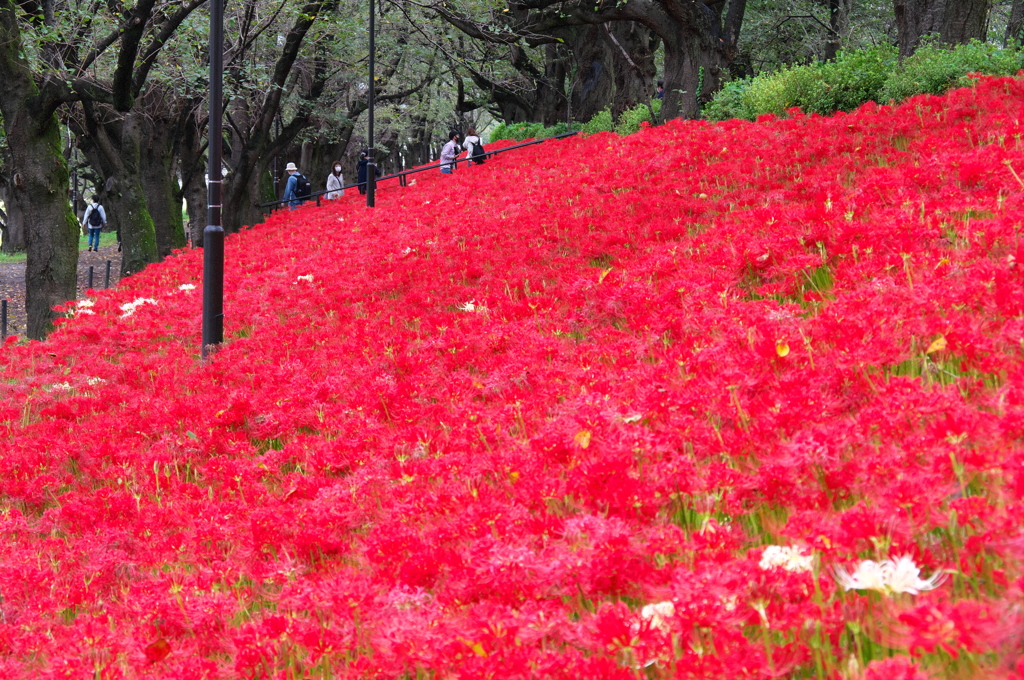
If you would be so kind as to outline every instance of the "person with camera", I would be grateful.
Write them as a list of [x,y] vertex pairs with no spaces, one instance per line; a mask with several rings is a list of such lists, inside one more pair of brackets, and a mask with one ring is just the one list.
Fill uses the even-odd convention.
[[441,166],[440,170],[442,174],[452,174],[456,168],[455,159],[461,151],[459,143],[459,132],[451,132],[449,140],[442,149],[440,157]]

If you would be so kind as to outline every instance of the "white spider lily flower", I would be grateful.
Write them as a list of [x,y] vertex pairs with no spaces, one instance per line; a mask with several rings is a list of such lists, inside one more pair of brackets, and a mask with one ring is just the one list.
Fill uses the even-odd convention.
[[456,306],[457,309],[461,311],[470,313],[475,312],[483,313],[488,311],[487,307],[481,304],[476,303],[475,299],[472,299],[467,302]]
[[178,290],[187,292],[196,289],[196,284],[182,284],[178,286]]
[[311,283],[314,281],[314,277],[311,273],[307,275],[299,275],[296,280],[292,285],[297,284],[301,281],[306,281]]
[[95,305],[95,301],[90,299],[79,300],[76,304],[76,308],[80,309],[89,308],[93,307]]
[[766,547],[762,555],[759,565],[762,570],[770,570],[774,568],[781,568],[793,572],[807,572],[813,570],[813,555],[805,554],[801,547],[771,545]]
[[659,603],[645,605],[641,610],[641,618],[649,622],[651,628],[656,628],[665,633],[669,633],[670,627],[667,620],[675,614],[675,610],[674,603],[670,601],[664,601]]
[[131,316],[141,305],[150,304],[157,305],[157,301],[151,298],[138,298],[131,302],[123,304],[120,307],[123,313],[120,318],[125,318]]
[[872,590],[886,594],[903,593],[918,594],[938,587],[945,578],[946,574],[940,570],[927,579],[920,578],[920,570],[914,563],[910,556],[903,556],[895,560],[889,559],[878,562],[867,560],[862,561],[852,574],[842,567],[835,567],[834,571],[837,582],[846,590]]
[[943,570],[936,571],[930,578],[924,580],[920,576],[920,570],[914,563],[910,556],[904,555],[896,560],[893,566],[889,584],[890,590],[895,593],[910,593],[916,595],[923,591],[933,590],[945,580],[946,574]]

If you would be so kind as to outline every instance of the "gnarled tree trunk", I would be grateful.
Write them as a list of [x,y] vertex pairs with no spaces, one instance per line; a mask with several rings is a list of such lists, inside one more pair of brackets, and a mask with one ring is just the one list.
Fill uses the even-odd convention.
[[8,169],[12,186],[12,205],[24,216],[27,257],[26,268],[26,303],[28,323],[27,333],[30,338],[41,339],[52,330],[55,313],[52,308],[76,297],[79,227],[68,200],[69,172],[63,153],[59,125],[51,103],[43,101],[25,56],[14,3],[10,0],[0,0],[0,107],[10,153]]
[[576,77],[572,85],[572,117],[577,120],[587,121],[606,107],[617,117],[624,110],[649,102],[654,97],[656,68],[653,54],[657,41],[650,29],[634,22],[610,22],[605,24],[579,26],[571,32],[573,59],[577,62]]
[[1004,38],[1004,46],[1010,44],[1013,40],[1020,44],[1024,39],[1024,0],[1013,0]]
[[13,187],[8,178],[4,178],[0,183],[0,198],[6,209],[0,216],[0,232],[2,240],[0,251],[7,254],[24,252],[26,250],[25,223],[24,216],[18,204],[14,201],[13,192]]
[[941,42],[951,45],[967,43],[972,39],[982,40],[986,38],[988,15],[992,0],[894,0],[894,10],[898,33],[899,53],[901,58],[909,56],[916,50],[925,36],[936,35]]
[[157,251],[157,257],[161,260],[170,255],[173,250],[183,248],[186,244],[182,215],[182,197],[176,177],[174,150],[176,137],[179,132],[176,118],[169,117],[152,119],[140,116],[143,138],[140,148],[140,171],[139,182],[144,194],[149,214],[153,220]]
[[93,166],[106,176],[102,198],[108,221],[119,229],[122,251],[121,277],[137,273],[158,258],[155,228],[141,183],[141,169],[140,156],[146,128],[141,114],[134,110],[120,115],[105,106],[83,101],[85,129],[74,118],[71,125],[75,130],[79,145]]

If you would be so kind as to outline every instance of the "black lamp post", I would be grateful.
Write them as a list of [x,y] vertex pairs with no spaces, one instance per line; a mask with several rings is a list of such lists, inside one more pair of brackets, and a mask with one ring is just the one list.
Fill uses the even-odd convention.
[[369,82],[368,115],[367,185],[366,189],[367,207],[375,207],[375,190],[376,170],[374,140],[374,117],[375,95],[374,69],[375,63],[375,33],[374,0],[369,0]]
[[221,222],[222,194],[222,84],[223,60],[223,20],[224,0],[210,0],[209,58],[210,62],[210,85],[208,161],[208,223],[204,230],[203,240],[204,254],[203,287],[202,342],[201,352],[204,360],[210,350],[221,344],[223,336],[224,231]]

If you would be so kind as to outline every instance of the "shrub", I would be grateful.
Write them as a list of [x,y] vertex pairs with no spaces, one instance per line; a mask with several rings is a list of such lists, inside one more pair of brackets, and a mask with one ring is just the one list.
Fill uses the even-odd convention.
[[758,77],[754,79],[746,93],[750,108],[757,115],[768,113],[784,115],[787,110],[793,107],[799,107],[809,113],[820,113],[829,109],[833,104],[828,87],[823,80],[817,64],[813,65],[790,67],[766,77]]
[[650,104],[641,104],[631,109],[627,109],[621,113],[615,126],[615,132],[621,136],[632,134],[639,131],[641,122],[652,122],[652,111],[655,117],[660,110],[661,100],[654,99]]
[[727,82],[722,89],[714,97],[703,110],[704,117],[712,121],[720,121],[735,118],[754,119],[757,115],[750,109],[747,92],[753,82],[753,78],[744,78]]
[[1003,49],[989,44],[973,41],[971,43],[950,48],[932,43],[921,46],[912,56],[905,60],[901,68],[890,76],[880,94],[881,101],[901,101],[911,96],[924,93],[938,95],[953,87],[969,85],[968,73],[1009,76],[1018,72],[1024,65],[1024,52],[1016,49]]
[[489,142],[492,143],[501,140],[507,139],[507,124],[501,121],[491,132],[489,138]]
[[521,141],[529,139],[544,139],[567,131],[567,125],[563,123],[558,123],[553,126],[546,127],[541,123],[501,123],[491,132],[489,140],[491,143],[501,140],[508,140]]
[[612,117],[610,109],[606,108],[594,116],[587,122],[580,127],[582,133],[589,134],[595,134],[601,132],[610,132],[615,130],[614,121]]
[[744,117],[752,119],[767,112],[782,116],[791,107],[798,107],[805,112],[827,115],[840,110],[851,111],[867,101],[877,99],[888,75],[897,64],[896,48],[886,45],[866,49],[841,53],[835,61],[787,68],[776,73],[755,77],[741,94],[740,111]]
[[837,111],[852,111],[868,101],[878,101],[886,81],[898,66],[898,54],[895,47],[888,45],[881,45],[870,48],[840,53],[834,62],[828,62],[821,65],[822,79],[830,89],[834,108],[817,112],[827,114]]

